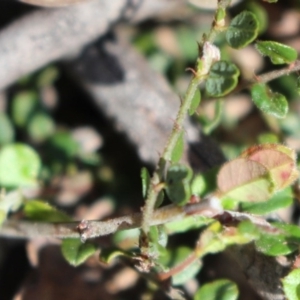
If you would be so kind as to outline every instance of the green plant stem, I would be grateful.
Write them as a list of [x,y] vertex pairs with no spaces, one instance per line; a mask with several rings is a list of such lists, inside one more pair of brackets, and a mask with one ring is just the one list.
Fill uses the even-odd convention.
[[[218,8],[216,10],[213,22],[209,33],[205,38],[206,41],[213,43],[213,42],[218,34],[226,29],[225,24],[225,16],[226,8],[230,5],[231,1],[232,0],[220,0],[218,4]],[[221,9],[224,13],[224,19],[218,20],[218,13]]]
[[160,157],[157,169],[152,178],[145,206],[143,210],[143,215],[142,230],[144,235],[147,235],[149,232],[153,213],[158,195],[161,189],[157,188],[159,184],[163,179],[166,166],[167,162],[171,160],[172,153],[179,139],[183,129],[184,120],[187,115],[188,111],[194,96],[201,81],[197,76],[194,76],[190,83],[179,110],[174,124],[172,132],[161,157]]
[[183,124],[189,109],[191,105],[191,103],[199,85],[201,82],[198,77],[194,77],[191,81],[188,88],[181,106],[174,124],[173,128],[172,133],[165,148],[160,160],[161,160],[161,164],[166,161],[168,161],[171,159],[172,153],[177,143],[183,129]]
[[[143,209],[142,232],[145,244],[140,246],[144,249],[147,249],[148,245],[148,235],[153,214],[159,193],[162,189],[157,188],[163,180],[166,169],[167,163],[171,161],[171,157],[175,147],[183,131],[183,125],[194,96],[200,83],[204,80],[211,65],[214,61],[214,57],[212,53],[207,53],[208,59],[205,57],[198,58],[197,63],[197,69],[193,72],[194,75],[189,85],[177,115],[170,137],[160,158],[155,172],[152,177],[147,198],[145,201],[145,205]],[[218,33],[225,29],[225,19],[217,20],[217,12],[216,12],[213,24],[208,36],[203,38],[203,47],[205,42],[208,43],[212,43]],[[225,10],[228,5],[230,5],[231,0],[221,0],[218,4],[218,10],[220,9],[224,10],[224,19],[225,17]]]

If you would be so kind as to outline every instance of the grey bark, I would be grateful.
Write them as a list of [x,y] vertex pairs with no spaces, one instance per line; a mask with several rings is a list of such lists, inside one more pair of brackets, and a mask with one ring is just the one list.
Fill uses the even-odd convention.
[[2,29],[0,33],[0,90],[11,84],[21,77],[40,68],[49,63],[75,52],[79,51],[83,46],[105,34],[111,27],[115,23],[125,19],[129,22],[137,22],[158,14],[169,12],[184,6],[185,1],[181,0],[139,0],[135,1],[121,0],[97,0],[68,7],[51,9],[42,9],[31,13],[15,21],[7,27]]

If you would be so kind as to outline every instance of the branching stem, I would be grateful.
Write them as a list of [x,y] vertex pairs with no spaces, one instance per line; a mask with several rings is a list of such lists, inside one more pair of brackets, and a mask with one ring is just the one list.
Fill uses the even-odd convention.
[[[193,99],[199,85],[205,78],[209,70],[211,65],[214,61],[215,57],[214,51],[208,50],[206,54],[204,52],[203,57],[197,58],[197,63],[196,70],[193,71],[193,77],[190,83],[179,110],[169,139],[161,156],[155,171],[152,177],[147,197],[143,210],[142,229],[142,233],[146,242],[145,245],[141,245],[147,252],[148,235],[153,217],[153,214],[157,200],[160,191],[156,190],[156,186],[162,182],[163,180],[166,169],[167,163],[171,161],[172,154],[182,133],[184,121],[187,115]],[[215,38],[217,34],[226,27],[221,25],[225,23],[225,19],[218,20],[218,11],[219,9],[224,11],[224,19],[225,17],[225,10],[232,0],[221,0],[218,4],[218,9],[215,15],[215,18],[208,36],[203,38],[203,48],[205,43],[211,44]]]
[[[59,238],[79,238],[83,240],[94,238],[111,234],[117,231],[129,229],[140,228],[142,223],[142,213],[135,213],[130,215],[120,217],[103,221],[89,221],[83,220],[80,222],[72,222],[50,223],[28,221],[12,220],[7,220],[0,229],[0,236],[12,238],[22,238],[27,239],[40,237]],[[191,215],[203,215],[211,217],[223,212],[218,199],[211,197],[213,198],[206,199],[198,203],[188,204],[182,207],[175,205],[171,205],[165,206],[159,209],[155,210],[150,221],[150,226],[158,225],[180,220]]]

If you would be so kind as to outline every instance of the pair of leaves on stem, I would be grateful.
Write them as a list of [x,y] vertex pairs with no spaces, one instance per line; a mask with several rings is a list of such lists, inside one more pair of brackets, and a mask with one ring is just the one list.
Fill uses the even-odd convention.
[[[166,187],[165,189],[168,196],[172,202],[177,204],[182,205],[186,204],[190,199],[191,195],[191,183],[190,183],[193,174],[192,170],[188,167],[184,165],[178,164],[172,164],[167,171],[166,180]],[[148,190],[150,183],[150,176],[146,168],[142,168],[141,175],[143,196],[146,197],[148,192]],[[161,203],[161,199],[157,199],[157,206]]]
[[274,193],[290,185],[298,176],[298,172],[296,166],[296,158],[295,151],[287,147],[280,144],[262,144],[264,145],[254,146],[245,151],[237,158],[225,164],[219,171],[217,179],[218,193],[221,198],[229,198],[238,201],[246,201],[255,202],[268,200]]
[[[226,39],[228,44],[233,48],[238,49],[242,48],[246,46],[256,39],[259,32],[259,22],[255,14],[249,11],[243,11],[235,17],[232,20],[226,32]],[[287,64],[291,63],[296,60],[298,55],[296,50],[286,45],[277,42],[271,41],[257,41],[256,46],[257,50],[264,56],[268,56],[273,64]]]
[[[221,97],[229,93],[236,87],[238,78],[240,73],[237,67],[233,64],[226,61],[218,61],[211,67],[206,84],[206,90],[209,95],[215,97]],[[238,49],[245,47],[257,37],[259,30],[259,23],[255,15],[251,12],[247,11],[243,11],[232,20],[226,32],[226,40],[231,47]],[[288,111],[288,104],[284,95],[278,93],[274,93],[269,89],[267,85],[258,83],[251,88],[252,99],[257,107],[264,112],[279,118],[285,117]],[[291,47],[274,41],[256,41],[256,49],[264,56],[268,56],[273,64],[289,64],[293,62],[297,59],[297,51]]]
[[[227,61],[217,61],[211,67],[207,78],[206,85],[206,90],[208,94],[214,97],[221,97],[229,93],[236,87],[240,73],[239,69],[234,64]],[[257,36],[259,29],[258,23],[257,19],[253,13],[245,11],[235,17],[231,22],[226,32],[226,39],[229,45],[234,48],[241,48],[252,42]]]

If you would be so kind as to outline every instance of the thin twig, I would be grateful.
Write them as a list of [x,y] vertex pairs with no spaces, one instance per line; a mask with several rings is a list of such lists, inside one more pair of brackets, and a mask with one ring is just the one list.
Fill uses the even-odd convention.
[[[39,237],[63,238],[79,238],[83,241],[93,238],[108,235],[120,230],[125,230],[137,228],[140,228],[142,223],[142,213],[138,212],[133,214],[103,221],[93,220],[83,220],[79,222],[71,222],[49,223],[29,221],[11,220],[7,220],[0,229],[0,236],[12,238],[22,238],[27,239]],[[191,215],[198,215],[213,216],[222,213],[223,211],[218,199],[212,197],[198,203],[188,204],[182,207],[173,204],[161,208],[154,211],[151,221],[150,226],[158,225],[180,220]]]
[[266,83],[282,76],[299,71],[300,69],[300,61],[298,60],[297,60],[287,67],[280,69],[281,70],[276,70],[263,74],[260,75],[255,78],[252,79],[251,83]]
[[296,72],[300,70],[300,60],[297,60],[290,65],[281,69],[272,71],[258,75],[253,76],[253,78],[244,80],[233,90],[231,94],[235,94],[245,89],[250,88],[253,84],[260,83],[267,83],[282,76],[286,76]]
[[[141,245],[147,248],[148,240],[148,235],[152,217],[156,202],[160,191],[156,188],[163,180],[167,163],[171,161],[172,154],[181,136],[183,128],[183,124],[193,99],[198,87],[204,80],[215,58],[214,51],[211,51],[206,54],[202,52],[197,59],[196,70],[192,70],[194,75],[190,83],[179,110],[170,137],[160,158],[155,171],[152,177],[147,197],[143,211],[142,234],[144,235],[145,245]],[[203,39],[203,49],[205,46],[209,49],[214,49],[214,47],[210,47],[217,34],[225,27],[225,20],[217,20],[219,8],[220,9],[224,10],[224,19],[225,17],[225,8],[230,5],[231,0],[221,0],[218,4],[213,24],[208,36]]]

